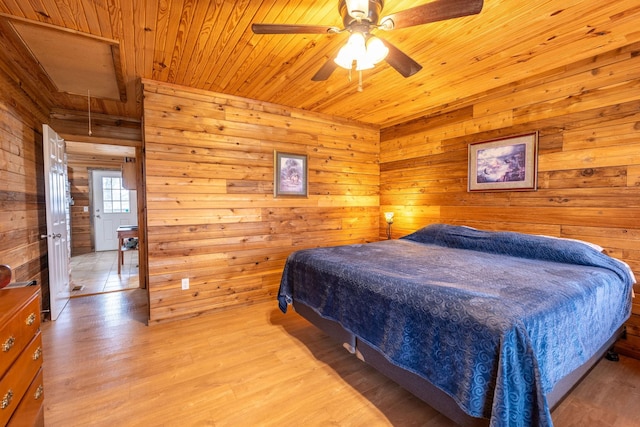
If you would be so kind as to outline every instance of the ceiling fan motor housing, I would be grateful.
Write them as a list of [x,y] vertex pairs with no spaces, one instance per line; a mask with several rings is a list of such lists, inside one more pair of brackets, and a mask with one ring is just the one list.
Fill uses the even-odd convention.
[[367,14],[359,19],[350,15],[349,10],[349,0],[340,0],[338,6],[340,15],[342,16],[344,28],[349,29],[354,24],[358,24],[358,21],[367,26],[371,25],[376,26],[380,17],[380,13],[384,6],[384,0],[368,0],[368,9]]

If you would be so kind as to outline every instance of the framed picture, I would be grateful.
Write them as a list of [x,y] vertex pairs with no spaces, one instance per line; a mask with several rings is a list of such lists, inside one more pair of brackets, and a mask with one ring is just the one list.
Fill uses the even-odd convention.
[[308,172],[307,155],[285,153],[274,151],[274,197],[308,197]]
[[537,156],[538,132],[519,135],[493,140],[470,144],[468,152],[468,191],[535,191],[537,186]]

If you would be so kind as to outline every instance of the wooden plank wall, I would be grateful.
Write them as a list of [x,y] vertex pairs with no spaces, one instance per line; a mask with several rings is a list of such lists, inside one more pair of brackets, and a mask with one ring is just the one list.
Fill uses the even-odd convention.
[[[377,240],[379,216],[379,130],[375,127],[237,97],[144,81],[144,131],[150,314],[150,322],[195,316],[218,309],[275,299],[284,262],[288,254],[297,249]],[[273,162],[274,150],[308,155],[309,173],[309,198],[273,198]],[[190,290],[181,290],[181,278],[190,278]]]
[[[510,230],[588,240],[603,246],[608,254],[626,261],[640,279],[640,43],[632,45],[482,94],[476,98],[457,101],[442,112],[381,129],[381,211],[395,211],[394,235],[398,236],[435,222],[462,224],[490,230]],[[538,192],[467,193],[467,155],[469,143],[531,131],[540,131],[539,147]],[[620,343],[621,351],[640,357],[640,288],[637,284],[634,314],[628,325],[629,339]]]
[[12,269],[14,281],[26,281],[35,280],[42,286],[44,309],[48,309],[48,276],[47,243],[46,239],[40,239],[40,234],[46,234],[46,227],[44,185],[44,168],[42,148],[42,123],[46,122],[47,107],[36,102],[14,78],[11,70],[3,67],[4,62],[0,61],[0,263],[9,265]]

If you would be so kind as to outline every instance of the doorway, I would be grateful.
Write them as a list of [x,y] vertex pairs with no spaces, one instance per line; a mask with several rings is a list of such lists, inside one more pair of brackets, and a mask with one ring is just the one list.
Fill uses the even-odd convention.
[[122,252],[123,258],[119,266],[119,241],[117,235],[117,228],[122,225],[138,225],[137,195],[135,190],[128,190],[123,187],[121,170],[97,169],[89,169],[89,210],[91,218],[91,232],[94,251],[71,257],[71,273],[72,287],[71,296],[76,297],[136,288],[140,287],[139,252],[133,241],[127,241],[127,250]]

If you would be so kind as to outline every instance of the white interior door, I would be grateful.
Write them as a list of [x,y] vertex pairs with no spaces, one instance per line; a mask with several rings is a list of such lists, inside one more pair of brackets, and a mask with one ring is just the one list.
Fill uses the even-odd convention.
[[70,255],[69,251],[68,216],[69,205],[66,192],[68,179],[65,149],[65,141],[47,125],[43,125],[43,144],[44,166],[46,213],[47,233],[46,237],[48,242],[48,256],[50,311],[51,319],[56,320],[69,300],[70,294],[69,263]]
[[121,225],[137,225],[137,204],[135,191],[122,188],[122,171],[106,170],[93,170],[92,175],[92,187],[94,218],[94,233],[95,251],[102,251],[114,250],[118,249],[117,228]]

